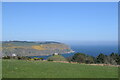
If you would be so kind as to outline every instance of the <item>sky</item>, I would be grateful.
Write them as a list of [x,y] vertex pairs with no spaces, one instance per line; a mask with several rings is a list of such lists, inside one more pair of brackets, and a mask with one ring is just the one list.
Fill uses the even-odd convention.
[[2,4],[3,24],[3,41],[15,40],[30,41],[55,41],[69,43],[79,43],[84,44],[88,42],[89,43],[93,42],[105,44],[113,43],[117,42],[118,36],[118,3],[116,2],[7,2],[9,3],[5,2]]

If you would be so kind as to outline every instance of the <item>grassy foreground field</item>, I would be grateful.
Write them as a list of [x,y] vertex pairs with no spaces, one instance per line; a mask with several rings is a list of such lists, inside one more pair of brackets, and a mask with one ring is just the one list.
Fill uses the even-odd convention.
[[0,59],[0,80],[2,77],[2,59]]
[[117,78],[118,76],[118,69],[117,67],[99,66],[93,66],[81,64],[62,63],[49,62],[45,61],[33,61],[17,60],[3,60],[3,78]]

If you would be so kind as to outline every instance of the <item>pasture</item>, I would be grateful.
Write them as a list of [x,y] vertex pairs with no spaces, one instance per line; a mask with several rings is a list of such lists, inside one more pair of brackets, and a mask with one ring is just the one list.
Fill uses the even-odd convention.
[[54,62],[42,61],[35,61],[19,60],[3,60],[3,64],[2,62],[3,68],[2,66],[3,74],[3,78],[117,78],[118,76],[118,69],[117,67],[105,66],[97,66],[82,64],[63,63]]

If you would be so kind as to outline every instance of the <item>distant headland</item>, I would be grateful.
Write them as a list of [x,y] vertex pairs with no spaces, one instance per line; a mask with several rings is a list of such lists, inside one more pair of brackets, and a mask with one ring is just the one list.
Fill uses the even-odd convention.
[[63,43],[52,41],[2,41],[2,47],[0,49],[2,49],[2,52],[3,56],[12,56],[12,54],[14,54],[20,56],[37,56],[50,55],[56,53],[61,54],[65,53],[63,54],[74,52],[69,46]]

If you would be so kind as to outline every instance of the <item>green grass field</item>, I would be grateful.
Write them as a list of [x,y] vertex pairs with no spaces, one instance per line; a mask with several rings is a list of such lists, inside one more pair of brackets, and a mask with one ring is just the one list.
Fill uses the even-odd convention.
[[2,60],[0,58],[0,80],[2,77]]
[[33,61],[17,60],[3,60],[3,78],[117,78],[118,76],[118,69],[117,67],[99,66],[92,66],[83,64],[79,64],[63,63],[59,63],[43,61]]

